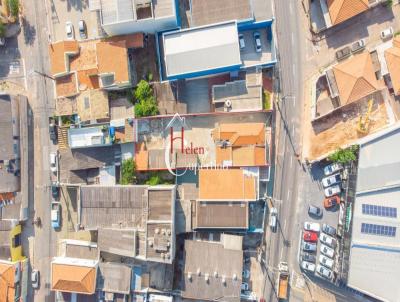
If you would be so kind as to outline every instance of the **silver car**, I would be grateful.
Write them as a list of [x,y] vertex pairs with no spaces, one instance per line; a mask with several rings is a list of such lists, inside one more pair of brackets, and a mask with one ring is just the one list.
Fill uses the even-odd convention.
[[335,253],[334,249],[331,248],[323,244],[321,244],[320,248],[320,252],[325,255],[329,257],[329,258],[333,258],[334,257],[334,253]]
[[332,237],[323,233],[321,233],[319,237],[319,240],[323,243],[331,247],[335,247],[336,245],[336,240]]
[[339,185],[336,185],[329,187],[324,190],[325,197],[330,197],[337,194],[340,194],[341,190],[340,186]]
[[315,252],[317,249],[317,245],[314,243],[307,242],[303,242],[302,247],[303,250],[309,252]]
[[69,40],[73,40],[75,35],[74,34],[74,29],[73,25],[69,20],[68,22],[67,20],[65,29],[66,31],[67,39]]
[[319,258],[319,263],[326,267],[330,269],[332,269],[334,264],[334,260],[327,257],[323,255],[320,255]]
[[323,224],[322,227],[322,232],[323,232],[329,235],[334,236],[336,235],[336,229],[333,227],[327,224]]
[[39,271],[34,269],[33,271],[32,269],[31,276],[31,282],[32,288],[37,289],[39,288],[40,284],[40,275]]
[[332,280],[333,276],[333,272],[329,269],[321,265],[318,265],[316,269],[316,272],[323,277],[329,280]]
[[336,173],[336,174],[323,178],[321,182],[322,182],[323,187],[326,188],[330,186],[334,185],[341,182],[341,178],[340,173]]

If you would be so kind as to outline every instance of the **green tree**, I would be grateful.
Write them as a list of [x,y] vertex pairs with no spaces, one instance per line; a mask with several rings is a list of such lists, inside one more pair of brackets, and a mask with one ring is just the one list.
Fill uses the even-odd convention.
[[141,80],[138,84],[135,90],[135,96],[136,100],[141,101],[153,96],[152,88],[148,82],[144,80]]
[[126,159],[128,160],[123,160],[122,164],[121,173],[121,179],[120,183],[123,185],[126,185],[133,184],[136,179],[135,175],[136,165],[134,160],[132,159]]
[[8,0],[11,15],[16,18],[17,16],[18,18],[19,8],[19,0]]
[[5,25],[0,21],[0,38],[1,38],[5,37],[6,29]]
[[357,158],[358,145],[354,145],[342,150],[341,148],[338,149],[331,155],[327,158],[331,161],[340,163],[345,164],[356,160]]
[[141,80],[137,86],[134,95],[136,100],[135,109],[135,116],[138,117],[157,115],[159,111],[157,105],[155,98],[154,98],[152,89],[148,82]]
[[393,5],[393,0],[387,0],[385,5],[387,6],[385,7],[391,8]]
[[144,100],[139,101],[139,103],[136,103],[134,107],[135,111],[135,117],[140,117],[157,115],[159,111],[156,103],[153,96],[149,98]]

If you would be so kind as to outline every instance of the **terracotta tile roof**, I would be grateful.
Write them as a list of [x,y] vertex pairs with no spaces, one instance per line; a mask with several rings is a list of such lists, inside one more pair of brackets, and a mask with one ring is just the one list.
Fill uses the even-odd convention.
[[0,263],[0,301],[3,302],[14,302],[15,294],[15,269],[14,265],[6,263]]
[[79,85],[79,88],[83,90],[90,89],[97,89],[100,87],[99,82],[98,71],[97,67],[92,69],[82,70],[77,72]]
[[355,56],[333,67],[333,69],[339,92],[340,101],[342,106],[358,100],[374,92],[379,89],[379,85],[375,75],[374,69],[370,53],[366,52]]
[[136,169],[139,170],[148,170],[149,168],[148,162],[149,160],[149,154],[146,146],[144,142],[139,143],[135,144],[135,157]]
[[244,124],[237,123],[227,124],[222,124],[217,127],[213,130],[213,134],[214,140],[219,141],[224,140],[228,140],[232,146],[255,145],[261,145],[265,144],[265,125],[262,123],[242,123]]
[[368,0],[328,0],[327,3],[332,25],[335,25],[351,18],[369,9],[369,5]]
[[95,292],[96,280],[96,267],[90,267],[74,265],[64,264],[52,263],[52,272],[51,289],[54,290],[64,292],[71,292],[85,294],[92,294]]
[[56,93],[58,97],[68,97],[76,95],[80,92],[78,92],[76,73],[72,73],[70,74],[56,78]]
[[63,74],[69,72],[69,67],[70,57],[79,54],[79,45],[77,41],[61,41],[49,45],[49,52],[51,67],[51,71],[52,75],[57,76],[55,75]]
[[220,200],[256,200],[256,178],[245,175],[243,170],[239,169],[220,169],[212,170],[205,169],[199,171],[199,200],[211,200],[215,201]]
[[126,47],[129,48],[143,48],[144,46],[144,40],[143,33],[133,33],[135,34],[123,35],[119,36],[115,36],[110,38],[105,39],[105,41],[114,41],[112,42],[126,41]]
[[386,62],[390,75],[395,94],[400,96],[400,37],[395,37],[393,41],[393,47],[390,48],[385,51],[385,58]]
[[113,73],[115,76],[115,83],[124,83],[129,81],[128,58],[127,54],[126,41],[119,41],[117,42],[101,42],[97,43],[97,51],[98,65],[99,73],[102,74]]

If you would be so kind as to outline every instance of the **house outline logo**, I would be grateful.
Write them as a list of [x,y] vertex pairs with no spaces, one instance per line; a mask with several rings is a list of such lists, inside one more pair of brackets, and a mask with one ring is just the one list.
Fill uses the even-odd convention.
[[[204,147],[198,147],[194,146],[192,141],[189,145],[185,141],[185,129],[189,128],[186,122],[185,117],[180,116],[177,112],[175,114],[164,130],[167,138],[169,134],[169,140],[165,142],[165,152],[164,157],[166,166],[168,170],[172,175],[177,176],[181,176],[185,174],[188,169],[188,165],[185,165],[184,170],[179,174],[176,167],[173,169],[171,165],[171,159],[175,154],[175,164],[177,161],[177,153],[174,153],[174,144],[179,143],[179,149],[176,149],[178,153],[179,151],[183,156],[195,154],[196,155],[200,154],[204,154]],[[174,135],[174,130],[179,128],[180,135]]]

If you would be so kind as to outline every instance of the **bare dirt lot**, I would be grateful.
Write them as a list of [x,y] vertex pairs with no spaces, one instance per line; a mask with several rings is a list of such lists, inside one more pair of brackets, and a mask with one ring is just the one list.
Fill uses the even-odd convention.
[[385,103],[381,100],[375,100],[370,117],[369,133],[363,134],[357,131],[360,114],[364,115],[367,110],[368,102],[362,101],[349,106],[343,109],[336,111],[322,120],[316,121],[313,124],[307,132],[305,140],[309,142],[305,147],[304,153],[303,157],[312,160],[317,159],[339,148],[353,143],[362,137],[377,131],[388,126],[389,120]]

